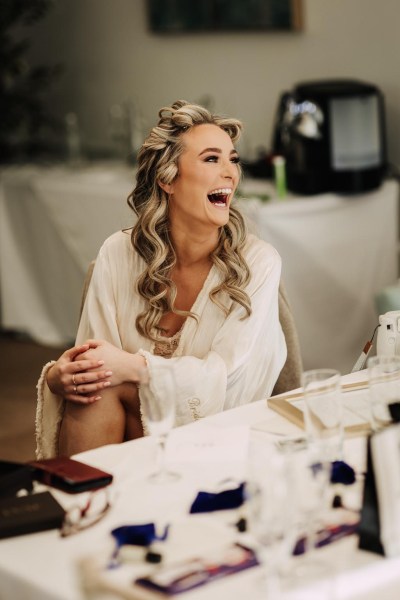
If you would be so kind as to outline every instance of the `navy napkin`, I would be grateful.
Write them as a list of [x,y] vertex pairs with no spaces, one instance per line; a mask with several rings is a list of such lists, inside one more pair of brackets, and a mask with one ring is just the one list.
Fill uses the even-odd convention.
[[331,478],[330,480],[332,484],[341,483],[345,485],[349,485],[354,483],[356,479],[354,469],[344,461],[333,461],[331,469]]
[[162,536],[157,536],[155,526],[152,522],[147,524],[137,525],[131,525],[121,526],[112,530],[111,532],[116,541],[117,546],[118,548],[124,545],[134,545],[146,547],[152,544],[156,540],[163,541],[167,538],[168,532],[168,527],[167,525]]
[[238,508],[244,503],[244,482],[235,488],[216,493],[200,491],[196,497],[190,508],[190,514],[208,512]]

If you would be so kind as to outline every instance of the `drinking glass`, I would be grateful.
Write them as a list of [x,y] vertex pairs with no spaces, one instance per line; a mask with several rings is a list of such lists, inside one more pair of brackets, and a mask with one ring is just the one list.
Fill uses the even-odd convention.
[[379,355],[370,358],[367,364],[371,414],[371,424],[374,431],[380,430],[392,422],[392,417],[391,412],[400,406],[400,357],[395,355],[393,356]]
[[249,453],[249,465],[246,486],[246,501],[248,530],[256,545],[257,556],[263,568],[263,572],[260,584],[263,592],[267,597],[276,599],[280,598],[281,582],[281,577],[288,559],[292,544],[288,540],[289,531],[287,475],[285,457],[272,448],[264,446],[260,443],[251,442]]
[[299,555],[294,556],[288,564],[287,575],[284,580],[285,591],[291,590],[318,583],[318,588],[321,592],[320,598],[330,598],[329,588],[331,584],[332,566],[323,559],[317,549],[317,533],[323,526],[329,504],[329,490],[331,467],[331,463],[316,456],[313,448],[299,449],[285,449],[287,460],[288,493],[290,498],[291,508],[289,515],[289,521],[292,533],[293,546],[292,551]]
[[142,370],[139,377],[140,395],[140,404],[146,427],[150,435],[156,438],[158,445],[158,464],[156,472],[150,475],[150,481],[157,483],[168,483],[178,480],[180,475],[167,469],[165,448],[169,432],[173,428],[175,417],[174,378],[171,367],[157,367],[158,382],[156,387],[146,368]]
[[341,460],[343,456],[343,423],[341,393],[341,377],[339,372],[333,369],[318,369],[306,371],[302,374],[302,382],[304,401],[304,416],[306,435],[309,447],[320,460]]

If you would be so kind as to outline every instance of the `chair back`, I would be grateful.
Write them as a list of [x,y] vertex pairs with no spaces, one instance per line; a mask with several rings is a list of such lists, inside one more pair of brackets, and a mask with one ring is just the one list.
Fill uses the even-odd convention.
[[303,368],[300,345],[297,330],[285,287],[282,280],[280,281],[278,298],[279,308],[279,318],[286,342],[287,348],[287,358],[284,366],[277,380],[273,390],[272,395],[284,393],[300,387],[301,383],[301,375]]

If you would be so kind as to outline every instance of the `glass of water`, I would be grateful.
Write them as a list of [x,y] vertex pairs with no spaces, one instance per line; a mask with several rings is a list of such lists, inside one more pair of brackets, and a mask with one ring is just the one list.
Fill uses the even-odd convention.
[[150,435],[155,437],[158,443],[158,464],[157,469],[154,473],[150,475],[150,480],[156,483],[170,483],[180,478],[179,474],[168,470],[166,463],[166,453],[165,449],[168,436],[171,429],[173,428],[175,419],[175,399],[174,395],[175,385],[173,371],[169,366],[157,368],[157,386],[151,377],[147,369],[143,369],[140,374],[139,384],[140,388],[140,399],[141,409],[145,423],[145,427]]
[[378,431],[390,424],[394,420],[400,420],[400,357],[395,355],[391,356],[379,355],[370,358],[367,363],[368,373],[368,380],[370,400],[372,428],[374,431]]
[[302,374],[302,383],[304,399],[304,415],[305,427],[308,444],[313,453],[321,459],[330,461],[343,459],[343,420],[341,390],[341,376],[339,372],[333,369],[318,369],[306,371]]

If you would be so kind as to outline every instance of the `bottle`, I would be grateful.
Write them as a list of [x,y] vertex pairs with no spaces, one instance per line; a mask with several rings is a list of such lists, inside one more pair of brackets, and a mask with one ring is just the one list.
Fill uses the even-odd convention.
[[281,199],[285,198],[287,193],[286,176],[286,159],[282,156],[278,155],[273,157],[272,162],[274,169],[274,177],[277,196],[280,200]]

